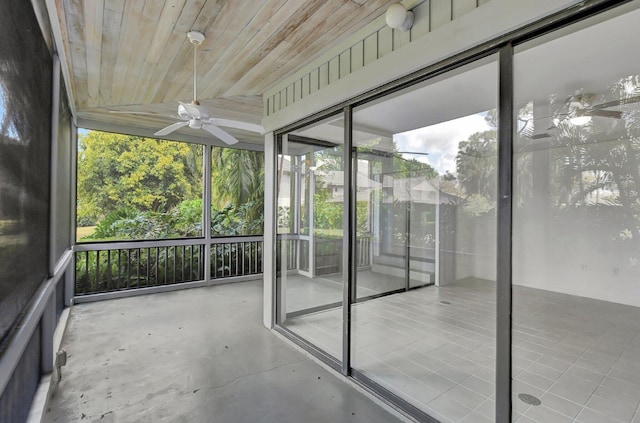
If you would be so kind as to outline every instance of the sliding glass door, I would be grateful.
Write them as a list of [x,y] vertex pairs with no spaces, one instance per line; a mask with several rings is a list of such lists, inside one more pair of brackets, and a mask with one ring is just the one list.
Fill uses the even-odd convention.
[[[635,53],[640,33],[640,0],[602,12],[590,1],[580,13],[571,10],[489,45],[483,55],[473,50],[463,63],[425,70],[412,84],[405,81],[356,99],[330,118],[280,135],[278,163],[278,325],[348,375],[422,421],[465,422],[529,422],[596,421],[637,422],[640,415],[640,171],[640,60]],[[588,7],[593,15],[583,20]]]
[[[357,163],[356,181],[357,193],[356,211],[358,238],[355,251],[358,267],[352,282],[357,288],[356,302],[352,306],[352,350],[351,364],[357,376],[375,383],[422,412],[443,421],[456,421],[464,417],[482,419],[493,407],[495,352],[495,279],[497,121],[496,116],[498,67],[494,56],[353,110],[353,163]],[[367,234],[371,241],[362,243],[360,234]]]
[[515,97],[517,124],[514,140],[513,277],[513,391],[514,419],[524,414],[529,421],[602,421],[631,422],[639,418],[637,408],[640,401],[640,203],[640,58],[635,53],[640,35],[640,10],[607,20],[603,15],[519,46],[514,55]]
[[334,118],[283,136],[279,144],[277,172],[278,230],[277,240],[278,252],[277,282],[278,292],[278,323],[336,360],[342,358],[342,325],[343,281],[342,272],[344,190],[343,183],[343,150],[342,146],[343,130],[341,120]]

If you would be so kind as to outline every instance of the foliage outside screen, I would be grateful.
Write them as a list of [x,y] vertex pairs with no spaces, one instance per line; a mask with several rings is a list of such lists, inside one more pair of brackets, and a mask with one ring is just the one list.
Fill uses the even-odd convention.
[[[78,241],[90,241],[202,237],[203,147],[199,145],[95,131],[90,131],[78,137],[77,212]],[[262,234],[263,180],[264,159],[262,153],[215,148],[212,175],[212,236]],[[249,177],[237,174],[248,170],[256,172]],[[240,160],[248,156],[251,160]]]

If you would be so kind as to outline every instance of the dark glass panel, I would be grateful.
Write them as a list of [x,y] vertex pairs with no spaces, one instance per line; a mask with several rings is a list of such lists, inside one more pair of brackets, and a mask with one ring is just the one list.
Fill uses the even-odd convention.
[[4,347],[5,336],[39,285],[47,277],[48,217],[49,194],[52,70],[52,60],[41,33],[30,3],[19,0],[4,1],[0,21],[0,109],[0,270],[0,341],[0,352]]

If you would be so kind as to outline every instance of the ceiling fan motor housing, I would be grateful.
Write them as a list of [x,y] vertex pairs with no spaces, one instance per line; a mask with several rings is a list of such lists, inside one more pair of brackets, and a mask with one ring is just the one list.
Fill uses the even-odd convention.
[[203,122],[199,119],[193,118],[189,120],[189,122],[188,126],[193,129],[201,129],[203,124]]

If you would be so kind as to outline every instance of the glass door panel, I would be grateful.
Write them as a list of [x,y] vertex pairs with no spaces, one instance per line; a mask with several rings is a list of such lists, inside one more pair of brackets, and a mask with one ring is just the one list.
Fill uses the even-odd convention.
[[342,122],[334,118],[319,124],[312,125],[283,136],[279,146],[277,182],[278,190],[278,228],[277,243],[278,251],[277,284],[278,288],[277,323],[338,360],[342,358],[342,317],[343,291],[342,269],[344,192],[343,174]]
[[516,132],[514,136],[513,237],[513,419],[526,416],[520,420],[633,421],[640,399],[640,215],[640,57],[635,54],[640,33],[640,10],[614,17],[621,8],[520,46],[514,57]]
[[[354,160],[357,164],[357,243],[356,302],[352,307],[352,367],[357,374],[382,387],[441,421],[481,421],[480,410],[493,410],[495,354],[496,185],[497,121],[497,64],[494,56],[354,110]],[[367,242],[360,241],[365,235],[371,239]]]

